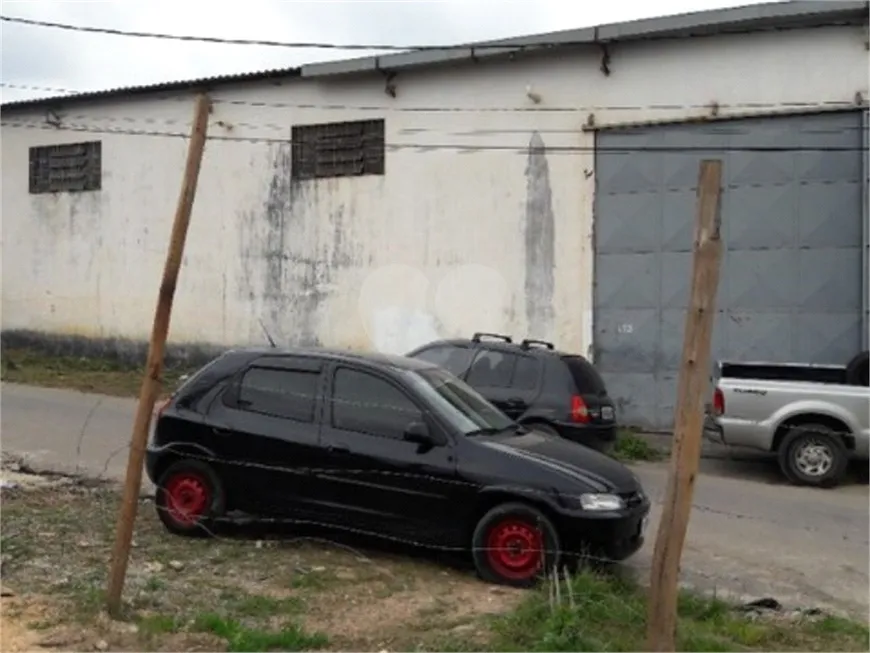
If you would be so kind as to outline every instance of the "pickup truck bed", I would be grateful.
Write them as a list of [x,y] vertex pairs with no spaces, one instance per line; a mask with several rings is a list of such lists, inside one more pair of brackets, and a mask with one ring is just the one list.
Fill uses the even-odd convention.
[[[829,487],[837,484],[845,473],[850,459],[867,460],[870,447],[870,390],[866,378],[866,352],[862,352],[847,366],[824,366],[760,363],[719,362],[714,379],[713,401],[704,423],[704,437],[712,442],[776,453],[784,475],[795,484]],[[854,365],[855,361],[863,362],[864,368]]]

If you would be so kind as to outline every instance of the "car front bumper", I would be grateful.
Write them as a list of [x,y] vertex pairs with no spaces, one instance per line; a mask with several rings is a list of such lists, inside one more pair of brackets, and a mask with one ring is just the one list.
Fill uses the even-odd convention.
[[641,548],[645,540],[650,508],[650,501],[644,496],[639,504],[618,512],[610,512],[572,511],[570,515],[564,515],[562,522],[563,549],[567,552],[584,555],[609,561],[621,561],[631,556]]

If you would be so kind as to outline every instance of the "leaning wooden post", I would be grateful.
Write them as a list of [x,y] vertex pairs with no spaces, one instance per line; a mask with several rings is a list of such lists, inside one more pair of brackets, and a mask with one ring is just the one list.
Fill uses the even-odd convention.
[[146,366],[132,432],[124,489],[118,517],[107,590],[107,608],[111,616],[119,616],[123,588],[129,557],[142,477],[143,465],[153,409],[159,392],[166,340],[169,328],[173,300],[180,268],[206,140],[211,101],[205,93],[196,98],[195,110],[185,169],[173,225],[155,312]]
[[675,651],[679,567],[691,510],[694,485],[698,470],[702,440],[704,397],[711,367],[711,345],[721,261],[720,207],[722,164],[720,160],[704,160],[700,165],[690,302],[686,314],[683,349],[675,411],[675,427],[669,477],[653,557],[647,615],[647,646],[649,651]]

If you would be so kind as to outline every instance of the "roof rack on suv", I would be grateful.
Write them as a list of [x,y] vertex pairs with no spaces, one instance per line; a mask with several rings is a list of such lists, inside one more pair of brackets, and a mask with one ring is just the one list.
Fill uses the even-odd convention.
[[521,343],[520,347],[525,350],[532,348],[533,345],[540,345],[545,347],[550,350],[554,350],[554,344],[550,342],[541,340],[533,339],[524,339]]
[[493,333],[481,332],[475,332],[471,340],[476,343],[481,341],[481,337],[486,337],[503,340],[508,343],[513,343],[511,336]]

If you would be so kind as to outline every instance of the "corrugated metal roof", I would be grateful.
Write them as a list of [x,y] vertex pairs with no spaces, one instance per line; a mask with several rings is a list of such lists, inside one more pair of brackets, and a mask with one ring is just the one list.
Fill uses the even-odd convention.
[[172,81],[143,85],[127,86],[63,95],[58,95],[40,98],[3,102],[0,108],[20,108],[51,104],[61,101],[70,102],[129,95],[150,94],[208,88],[220,85],[250,81],[259,81],[273,79],[280,80],[301,77],[301,68],[289,68],[273,69],[243,73],[222,75],[185,80]]
[[480,42],[457,48],[412,51],[311,64],[295,68],[276,69],[146,85],[123,87],[90,92],[6,102],[0,106],[4,110],[83,101],[101,98],[200,89],[242,82],[347,75],[411,69],[489,58],[513,56],[562,48],[604,44],[613,42],[683,38],[721,34],[818,27],[830,25],[867,25],[870,0],[793,0],[624,22],[494,41]]

